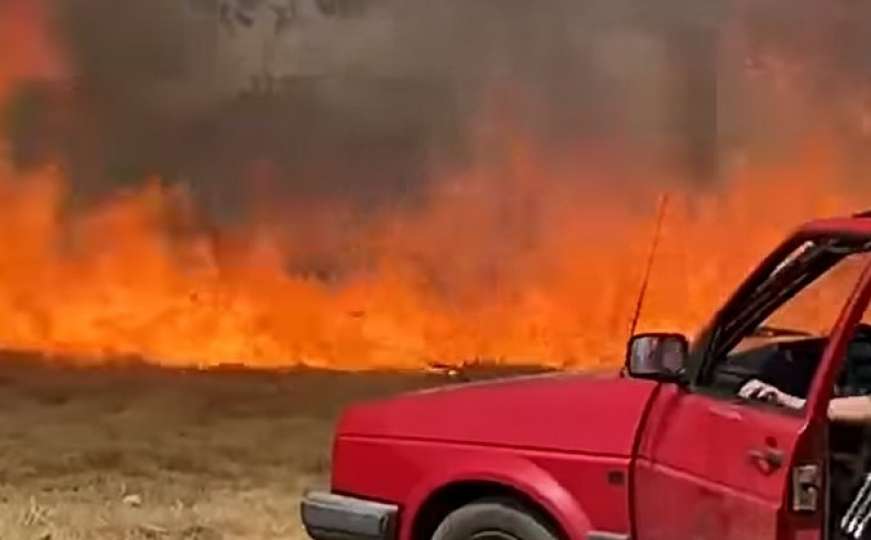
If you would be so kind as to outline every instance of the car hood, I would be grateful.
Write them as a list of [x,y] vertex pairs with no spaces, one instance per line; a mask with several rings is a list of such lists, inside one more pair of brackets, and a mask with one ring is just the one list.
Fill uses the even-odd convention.
[[463,384],[407,394],[391,399],[354,406],[347,410],[339,424],[338,435],[437,441],[452,443],[497,446],[516,448],[578,452],[615,456],[630,456],[640,419],[657,383],[619,377],[615,375],[551,374],[479,383]]

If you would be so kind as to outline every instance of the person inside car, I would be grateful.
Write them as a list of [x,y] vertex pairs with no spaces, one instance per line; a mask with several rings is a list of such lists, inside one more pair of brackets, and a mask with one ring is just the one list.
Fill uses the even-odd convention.
[[[851,396],[835,397],[830,401],[828,409],[828,417],[830,421],[837,423],[864,424],[871,424],[871,396],[861,395],[859,396]],[[766,401],[784,407],[799,410],[804,407],[806,400],[783,392],[774,386],[753,378],[742,386],[738,394],[742,398]]]
[[[862,540],[867,537],[871,520],[871,474],[868,474],[868,463],[863,463],[858,468],[850,467],[845,468],[840,464],[833,462],[831,472],[833,476],[831,498],[831,510],[836,519],[832,520],[832,537],[851,540]],[[827,414],[834,430],[832,436],[843,436],[851,431],[860,430],[859,439],[866,439],[871,427],[871,395],[838,395],[829,402]],[[742,399],[762,400],[779,406],[797,410],[804,408],[806,400],[782,391],[775,386],[756,379],[751,379],[740,388],[738,394]],[[858,442],[858,446],[867,446],[867,443]],[[859,453],[867,455],[867,450]],[[867,457],[860,461],[867,462]]]

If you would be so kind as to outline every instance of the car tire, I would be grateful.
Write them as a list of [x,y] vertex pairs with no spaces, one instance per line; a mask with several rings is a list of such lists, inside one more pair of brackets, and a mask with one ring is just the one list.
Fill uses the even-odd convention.
[[449,514],[437,528],[431,540],[560,540],[554,532],[531,513],[509,502],[499,501],[483,501],[467,505]]

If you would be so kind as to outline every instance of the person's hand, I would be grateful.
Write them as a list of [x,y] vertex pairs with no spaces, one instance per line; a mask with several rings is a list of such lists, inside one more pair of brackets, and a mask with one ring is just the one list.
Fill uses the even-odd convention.
[[741,398],[757,400],[766,402],[794,409],[800,409],[804,407],[805,400],[785,393],[773,386],[756,379],[752,379],[742,386],[738,393]]
[[739,397],[746,399],[750,399],[771,402],[775,402],[780,392],[777,388],[771,385],[757,379],[752,379],[742,386],[738,393]]

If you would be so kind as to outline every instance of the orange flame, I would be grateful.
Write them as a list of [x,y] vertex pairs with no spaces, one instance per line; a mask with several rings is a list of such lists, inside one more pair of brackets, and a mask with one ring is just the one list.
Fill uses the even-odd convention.
[[[843,181],[842,158],[828,138],[811,141],[786,163],[735,169],[720,185],[702,189],[633,167],[608,165],[607,154],[581,143],[570,152],[552,152],[518,129],[496,141],[482,136],[487,151],[464,171],[442,174],[420,204],[385,211],[362,220],[337,204],[299,205],[299,219],[290,223],[268,212],[249,226],[219,233],[204,231],[186,190],[153,180],[84,211],[70,211],[68,186],[61,171],[51,167],[23,174],[0,158],[0,347],[101,360],[133,355],[165,366],[213,366],[230,363],[266,368],[301,364],[346,369],[419,368],[431,362],[493,361],[587,367],[620,361],[653,228],[656,198],[663,189],[671,192],[672,198],[640,328],[691,331],[707,319],[748,270],[795,225],[809,218],[852,211],[871,194]],[[23,77],[56,73],[61,65],[42,31],[46,22],[35,1],[21,0],[0,6],[0,33],[0,52],[29,42],[27,49],[0,56],[0,103],[13,82]],[[343,262],[341,272],[327,278],[295,273],[291,268],[317,244]]]
[[[196,217],[185,191],[153,181],[80,214],[65,213],[66,189],[61,173],[51,168],[22,177],[7,167],[0,173],[0,195],[5,202],[0,226],[0,343],[5,347],[99,359],[133,355],[168,366],[213,366],[229,362],[267,368],[300,364],[348,369],[384,367],[419,368],[430,362],[458,362],[481,359],[584,367],[620,359],[653,226],[654,188],[589,167],[588,156],[554,158],[525,138],[515,137],[506,156],[492,158],[438,184],[421,207],[386,213],[344,234],[346,245],[356,245],[363,255],[352,268],[334,280],[294,274],[286,270],[296,251],[270,223],[218,236],[195,230]],[[856,206],[831,179],[840,177],[836,156],[818,143],[788,166],[737,172],[723,188],[699,194],[672,184],[676,200],[667,219],[641,328],[691,330],[706,319],[751,266],[793,226],[806,218],[850,211]]]

